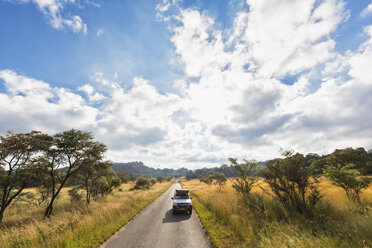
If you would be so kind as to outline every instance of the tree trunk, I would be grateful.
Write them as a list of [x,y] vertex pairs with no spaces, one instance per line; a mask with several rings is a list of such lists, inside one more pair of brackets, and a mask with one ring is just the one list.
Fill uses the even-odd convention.
[[90,202],[90,196],[88,188],[86,194],[86,199],[88,205]]
[[89,184],[88,180],[90,179],[86,178],[85,183],[86,194],[86,198],[87,206],[90,202],[90,195],[89,188]]
[[0,212],[0,222],[1,224],[3,219],[5,208],[1,207]]
[[54,200],[56,199],[57,195],[53,196],[52,196],[51,200],[48,205],[45,211],[44,216],[45,218],[49,218],[50,217],[52,213]]

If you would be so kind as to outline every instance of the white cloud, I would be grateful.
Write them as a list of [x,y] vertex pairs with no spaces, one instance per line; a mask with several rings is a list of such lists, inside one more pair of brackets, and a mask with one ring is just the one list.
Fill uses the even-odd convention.
[[360,15],[363,17],[364,17],[372,13],[372,3],[370,3],[361,13]]
[[19,131],[40,130],[47,132],[52,132],[59,131],[71,128],[87,128],[94,126],[96,117],[98,110],[87,105],[81,96],[63,88],[53,88],[48,84],[42,81],[27,77],[10,70],[1,70],[0,77],[5,83],[7,93],[0,93],[0,100],[1,104],[0,115],[0,129],[3,134],[7,129]]
[[[334,51],[335,42],[332,36],[338,25],[347,20],[349,15],[342,1],[247,1],[250,11],[237,13],[233,29],[226,31],[216,29],[213,19],[195,9],[180,10],[179,17],[180,24],[175,26],[172,41],[180,59],[184,65],[185,74],[193,82],[188,85],[181,83],[189,80],[179,81],[175,84],[182,88],[183,95],[190,101],[186,112],[189,119],[195,122],[194,127],[203,127],[194,137],[204,136],[210,144],[215,144],[220,155],[224,154],[262,159],[278,156],[279,147],[296,149],[302,152],[315,152],[324,153],[339,147],[352,146],[364,146],[368,148],[372,143],[368,138],[371,134],[366,124],[372,122],[367,110],[372,108],[371,102],[366,100],[372,97],[371,78],[367,68],[371,63],[370,38],[355,52],[349,51],[342,55]],[[297,82],[292,85],[287,85],[281,82],[282,78],[292,74],[299,75]],[[198,148],[208,154],[205,143]],[[365,32],[369,34],[371,28],[366,28]],[[314,79],[317,70],[319,75]]]
[[104,29],[99,28],[96,33],[96,37],[97,35],[98,37],[102,35],[104,31],[102,30]]
[[79,15],[75,15],[70,18],[62,15],[62,11],[64,10],[66,5],[70,4],[71,5],[76,4],[75,0],[21,0],[20,3],[27,3],[31,2],[38,6],[39,10],[47,17],[49,22],[52,27],[58,30],[62,30],[66,27],[71,29],[75,33],[80,33],[87,34],[87,25],[83,21]]
[[82,21],[81,17],[77,16],[73,16],[72,19],[64,19],[63,22],[65,25],[72,29],[73,32],[77,33],[81,32],[85,34],[87,33],[87,25]]
[[[143,160],[146,164],[164,167],[189,167],[216,166],[230,156],[243,158],[270,159],[278,156],[280,147],[306,153],[310,152],[327,153],[336,148],[351,146],[371,147],[372,125],[372,77],[369,71],[372,60],[372,26],[364,27],[365,41],[357,50],[339,54],[334,49],[333,31],[348,17],[343,2],[334,0],[316,1],[283,1],[280,5],[276,0],[247,1],[250,11],[237,13],[232,30],[219,30],[210,16],[195,9],[180,9],[176,24],[171,22],[172,39],[178,58],[184,66],[185,76],[173,82],[180,94],[162,93],[148,81],[140,77],[133,78],[133,88],[126,88],[119,82],[108,80],[100,71],[91,76],[90,82],[77,88],[85,98],[64,88],[53,88],[47,83],[6,70],[0,72],[0,77],[5,83],[6,93],[0,94],[0,103],[5,107],[0,109],[0,128],[3,133],[8,129],[24,130],[37,129],[44,131],[62,130],[71,127],[92,130],[97,139],[109,145],[109,158],[118,161]],[[285,84],[283,78],[295,74],[296,81],[291,85]],[[163,14],[169,10],[158,8]]]

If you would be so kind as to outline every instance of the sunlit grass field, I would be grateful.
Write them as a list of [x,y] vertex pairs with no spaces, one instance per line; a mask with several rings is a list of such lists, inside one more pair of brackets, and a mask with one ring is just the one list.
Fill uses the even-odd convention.
[[[193,204],[215,247],[338,247],[372,247],[372,185],[361,194],[363,206],[357,206],[348,200],[343,190],[330,184],[331,183],[322,177],[319,187],[324,197],[315,210],[314,216],[309,218],[301,215],[286,212],[280,203],[274,201],[258,187],[251,193],[263,195],[265,200],[265,211],[255,211],[254,207],[246,207],[249,203],[241,198],[231,186],[231,182],[227,183],[223,189],[219,190],[217,185],[208,185],[197,180],[182,180],[183,186],[189,188],[193,197]],[[267,189],[267,185],[261,183],[262,188]]]
[[84,201],[75,203],[71,203],[67,193],[68,189],[64,189],[59,198],[53,211],[51,219],[43,219],[44,206],[38,207],[28,204],[22,204],[9,208],[5,214],[3,223],[0,229],[0,247],[90,247],[97,247],[106,240],[161,194],[169,188],[172,182],[166,182],[164,183],[157,183],[148,190],[128,190],[134,185],[128,184],[123,184],[120,191],[116,188],[113,194],[97,201],[92,201],[88,207]]

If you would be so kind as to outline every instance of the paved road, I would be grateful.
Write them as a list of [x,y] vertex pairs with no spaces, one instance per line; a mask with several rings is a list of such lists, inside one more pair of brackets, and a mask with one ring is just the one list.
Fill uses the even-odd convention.
[[172,215],[172,203],[171,198],[176,188],[181,188],[179,183],[175,183],[163,194],[146,208],[129,223],[121,229],[101,246],[101,248],[120,248],[118,247],[138,248],[142,247],[147,248],[178,248],[185,247],[210,248],[211,246],[209,239],[202,227],[200,223],[197,215],[194,209],[191,216],[182,214]]

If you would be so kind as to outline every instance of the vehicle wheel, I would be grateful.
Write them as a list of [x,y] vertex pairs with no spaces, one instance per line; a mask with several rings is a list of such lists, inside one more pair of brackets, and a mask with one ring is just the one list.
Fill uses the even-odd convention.
[[189,213],[189,215],[192,215],[192,210],[190,210]]

